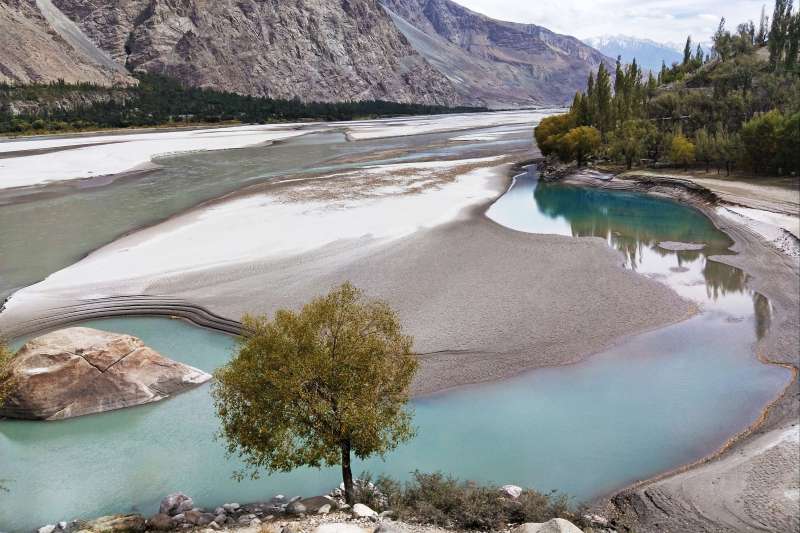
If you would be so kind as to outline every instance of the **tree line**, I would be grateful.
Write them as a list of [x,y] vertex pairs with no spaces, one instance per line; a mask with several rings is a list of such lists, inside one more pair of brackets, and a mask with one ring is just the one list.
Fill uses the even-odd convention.
[[759,174],[800,174],[800,13],[792,13],[792,0],[776,0],[771,23],[763,10],[758,26],[752,21],[741,24],[732,32],[727,30],[724,17],[712,39],[713,45],[709,54],[687,38],[682,62],[662,67],[658,74],[646,73],[634,62],[624,66],[619,59],[613,72],[601,64],[596,72],[589,75],[586,91],[576,94],[568,113],[544,119],[534,132],[542,154],[583,165],[590,156],[623,164],[629,169],[636,165],[703,166],[707,172],[712,166],[729,174],[735,167]]
[[16,133],[155,126],[191,123],[218,123],[223,122],[262,123],[309,119],[334,121],[383,116],[433,114],[486,111],[486,108],[460,107],[402,103],[377,100],[334,102],[304,102],[298,99],[287,100],[248,96],[203,88],[186,87],[175,79],[155,74],[137,74],[139,85],[132,87],[104,87],[87,83],[69,84],[62,81],[47,84],[17,85],[0,84],[0,133]]

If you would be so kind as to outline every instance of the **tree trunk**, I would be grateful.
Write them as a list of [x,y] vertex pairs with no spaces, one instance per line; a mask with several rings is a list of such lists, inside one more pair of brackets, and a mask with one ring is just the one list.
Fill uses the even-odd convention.
[[342,473],[345,490],[345,500],[348,505],[354,505],[355,501],[354,487],[351,466],[351,456],[350,441],[342,441],[341,445],[342,459],[341,465],[342,467]]

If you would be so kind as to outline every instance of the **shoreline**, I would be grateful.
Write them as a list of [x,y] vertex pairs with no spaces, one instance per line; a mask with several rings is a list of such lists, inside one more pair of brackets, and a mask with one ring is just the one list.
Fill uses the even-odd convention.
[[[776,268],[774,264],[764,265],[764,255],[779,254],[781,259],[793,264],[780,263],[779,268],[785,276],[798,276],[797,258],[752,228],[723,216],[714,208],[725,207],[725,202],[713,192],[687,178],[679,180],[649,176],[637,176],[629,173],[624,178],[604,180],[572,175],[562,178],[564,183],[579,186],[625,190],[665,197],[696,208],[733,241],[730,250],[736,255],[712,256],[708,258],[740,269],[748,275],[748,287],[769,299],[775,311],[774,319],[767,336],[752,347],[752,353],[761,363],[788,368],[792,373],[792,378],[785,388],[762,409],[760,417],[743,430],[729,438],[722,447],[706,457],[633,484],[613,494],[606,502],[606,508],[628,527],[641,531],[712,531],[726,527],[709,518],[710,512],[696,508],[702,503],[711,508],[718,506],[718,501],[698,502],[686,498],[673,485],[682,486],[682,477],[710,489],[714,479],[703,479],[703,468],[723,463],[739,452],[744,455],[749,445],[772,434],[796,430],[799,409],[793,396],[797,394],[799,383],[797,343],[791,354],[792,339],[786,342],[785,337],[797,336],[797,291],[786,290],[766,271]],[[711,512],[736,514],[723,506]],[[780,446],[783,438],[779,436],[775,446]],[[679,524],[673,524],[675,517],[679,517]],[[731,497],[741,505],[741,500]],[[784,301],[788,296],[789,306]],[[725,490],[715,486],[714,490]],[[759,459],[756,454],[751,460]]]

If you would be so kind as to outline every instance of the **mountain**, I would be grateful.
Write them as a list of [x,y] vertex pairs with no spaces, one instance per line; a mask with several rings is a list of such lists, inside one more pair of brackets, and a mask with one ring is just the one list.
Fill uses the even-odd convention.
[[91,82],[99,85],[126,84],[135,82],[120,64],[116,63],[85,36],[76,26],[53,7],[49,0],[0,0],[0,82],[17,83],[53,82],[60,80],[67,82]]
[[683,60],[682,45],[677,45],[665,43],[659,43],[652,40],[619,35],[621,36],[604,36],[585,39],[584,42],[600,51],[607,56],[615,58],[620,55],[623,62],[630,63],[635,57],[638,65],[657,73],[661,68],[663,60],[669,67],[674,61],[679,63]]
[[453,82],[462,98],[491,107],[502,107],[559,104],[571,101],[576,91],[584,89],[588,73],[598,67],[600,62],[613,63],[609,58],[573,37],[558,34],[537,25],[498,21],[472,11],[450,0],[383,0],[383,4],[401,31],[417,51]]
[[193,86],[211,88],[249,95],[324,101],[379,99],[432,104],[456,104],[459,100],[452,83],[429,65],[409,44],[375,0],[53,0],[54,5],[80,28],[83,33],[119,64],[124,65],[132,72],[146,72],[167,75]]

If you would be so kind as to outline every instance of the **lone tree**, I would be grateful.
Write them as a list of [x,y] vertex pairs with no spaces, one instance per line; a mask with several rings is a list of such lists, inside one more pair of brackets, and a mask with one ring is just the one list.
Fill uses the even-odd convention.
[[[409,399],[409,387],[419,363],[412,349],[412,338],[404,334],[395,312],[384,302],[365,299],[361,291],[347,282],[323,297],[318,297],[297,312],[280,309],[273,318],[245,316],[243,323],[248,335],[241,339],[237,355],[215,373],[216,380],[212,393],[229,454],[242,458],[251,477],[257,478],[260,470],[287,471],[303,466],[317,467],[341,465],[347,503],[354,504],[354,494],[351,455],[363,459],[376,454],[381,456],[414,435],[410,413],[405,407]],[[238,480],[245,476],[245,470],[233,474]]]

